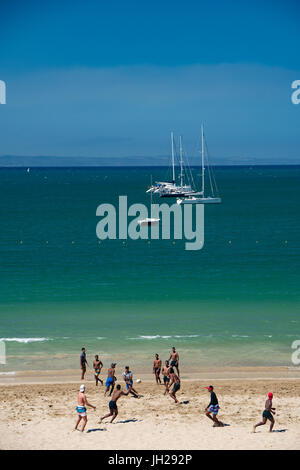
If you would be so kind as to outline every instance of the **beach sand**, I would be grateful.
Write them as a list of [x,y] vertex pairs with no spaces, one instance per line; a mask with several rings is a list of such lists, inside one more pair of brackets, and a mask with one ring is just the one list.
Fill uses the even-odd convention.
[[[99,417],[107,413],[109,398],[104,396],[104,388],[100,385],[96,388],[90,376],[86,383],[88,400],[97,407],[96,411],[88,408],[88,423],[84,434],[73,430],[76,419],[75,407],[80,381],[69,383],[7,383],[0,385],[1,394],[0,411],[1,416],[0,431],[0,449],[106,449],[110,450],[133,449],[178,449],[182,450],[205,449],[300,449],[300,378],[263,378],[215,379],[210,375],[208,381],[198,376],[191,380],[183,379],[181,389],[177,396],[181,404],[177,406],[169,396],[163,396],[164,387],[156,385],[152,376],[146,376],[136,387],[143,396],[139,400],[132,397],[121,397],[118,402],[119,414],[114,425],[105,420],[102,424],[98,424]],[[204,409],[209,402],[209,395],[205,388],[210,383],[214,384],[220,405],[219,419],[228,425],[222,428],[213,428],[212,423],[204,414]],[[252,426],[260,420],[266,397],[269,390],[274,393],[273,405],[276,409],[274,433],[270,433],[268,424],[259,428],[255,434],[251,433]]]

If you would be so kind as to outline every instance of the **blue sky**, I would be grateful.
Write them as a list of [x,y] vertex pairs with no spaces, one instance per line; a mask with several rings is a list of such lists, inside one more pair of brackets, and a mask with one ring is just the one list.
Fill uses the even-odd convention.
[[205,122],[211,152],[219,162],[242,161],[300,163],[300,107],[291,103],[291,82],[300,78],[300,35],[299,20],[300,6],[298,1],[172,1],[107,2],[101,1],[13,1],[0,3],[1,15],[0,44],[0,78],[7,84],[7,105],[0,105],[0,155],[37,155],[105,157],[119,157],[138,156],[164,155],[169,152],[169,132],[183,133],[188,153],[195,155],[200,123]]

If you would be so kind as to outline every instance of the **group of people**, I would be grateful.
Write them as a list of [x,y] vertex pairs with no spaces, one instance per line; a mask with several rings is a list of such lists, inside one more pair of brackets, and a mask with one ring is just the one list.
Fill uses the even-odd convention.
[[[169,394],[175,403],[179,403],[176,394],[180,389],[181,384],[179,366],[179,355],[174,346],[171,351],[169,359],[165,361],[163,368],[162,362],[157,353],[153,363],[153,372],[157,385],[162,385],[160,374],[163,376],[163,383],[165,388],[164,395]],[[117,400],[122,396],[132,395],[136,398],[142,397],[133,387],[133,374],[130,370],[129,366],[126,366],[122,376],[126,386],[126,392],[122,391],[120,383],[115,387],[117,379],[115,375],[116,367],[116,363],[111,363],[111,366],[108,368],[104,396],[108,393],[111,398],[108,405],[110,412],[101,418],[99,422],[100,424],[104,418],[112,417],[111,424],[118,414]],[[87,421],[87,417],[86,406],[97,408],[88,402],[85,391],[85,385],[81,384],[77,400],[78,403],[76,409],[78,417],[75,427],[76,431],[81,420],[83,420],[81,431],[84,431]],[[205,410],[206,416],[214,422],[213,427],[223,427],[224,425],[217,417],[220,408],[216,394],[213,385],[208,385],[207,389],[210,395],[210,401]],[[273,394],[270,392],[265,403],[265,408],[262,414],[262,420],[253,427],[253,433],[258,426],[265,425],[268,419],[270,422],[270,431],[271,433],[275,422],[273,415],[275,415],[275,409],[272,405]],[[98,386],[98,382],[103,383],[99,376],[104,365],[97,354],[93,362],[93,369],[96,386]],[[86,350],[83,348],[80,356],[81,380],[84,380],[88,364],[86,356]]]

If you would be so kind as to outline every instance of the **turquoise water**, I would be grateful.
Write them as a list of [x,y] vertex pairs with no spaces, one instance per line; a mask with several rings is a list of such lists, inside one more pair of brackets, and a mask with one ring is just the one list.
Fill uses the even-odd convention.
[[107,363],[113,358],[136,363],[151,362],[155,351],[166,357],[173,344],[177,347],[184,363],[210,366],[267,365],[291,365],[291,342],[300,338],[299,291],[300,167],[221,167],[216,169],[216,177],[224,203],[205,207],[205,245],[201,251],[185,251],[184,241],[154,240],[149,244],[144,240],[107,240],[99,244],[96,235],[96,207],[103,202],[117,204],[119,195],[128,195],[129,204],[137,202],[150,203],[145,191],[152,174],[153,180],[165,179],[166,168],[123,168],[31,169],[30,174],[24,169],[0,169],[1,198],[0,203],[0,338],[6,338],[7,365],[0,365],[0,371],[28,369],[78,367],[78,358],[82,345],[87,348],[88,356],[99,352]]

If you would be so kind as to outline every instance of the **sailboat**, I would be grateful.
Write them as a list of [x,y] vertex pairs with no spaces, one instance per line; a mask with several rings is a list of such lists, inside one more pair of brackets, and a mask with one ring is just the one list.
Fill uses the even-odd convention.
[[[177,204],[212,204],[221,203],[221,199],[219,196],[215,196],[214,191],[211,175],[211,170],[209,166],[208,167],[209,173],[210,171],[210,176],[211,196],[205,196],[205,170],[204,147],[205,142],[204,137],[204,127],[202,123],[201,128],[201,156],[202,170],[201,175],[202,183],[202,187],[200,192],[189,195],[183,199],[179,198],[177,200]],[[199,195],[201,197],[196,197]]]
[[183,160],[182,139],[180,135],[180,185],[176,185],[175,172],[175,163],[174,140],[174,136],[172,131],[171,133],[171,144],[172,166],[172,181],[166,182],[156,182],[156,184],[151,186],[146,192],[154,193],[159,195],[160,197],[164,198],[179,197],[183,197],[187,195],[194,194],[191,186],[183,184],[183,176],[184,178],[183,169]]
[[[151,217],[152,213],[152,192],[150,192],[150,217],[147,217],[144,219],[139,220],[138,223],[141,226],[148,225],[146,226],[156,225],[159,223],[160,219]],[[151,177],[151,187],[152,185],[152,175]]]

